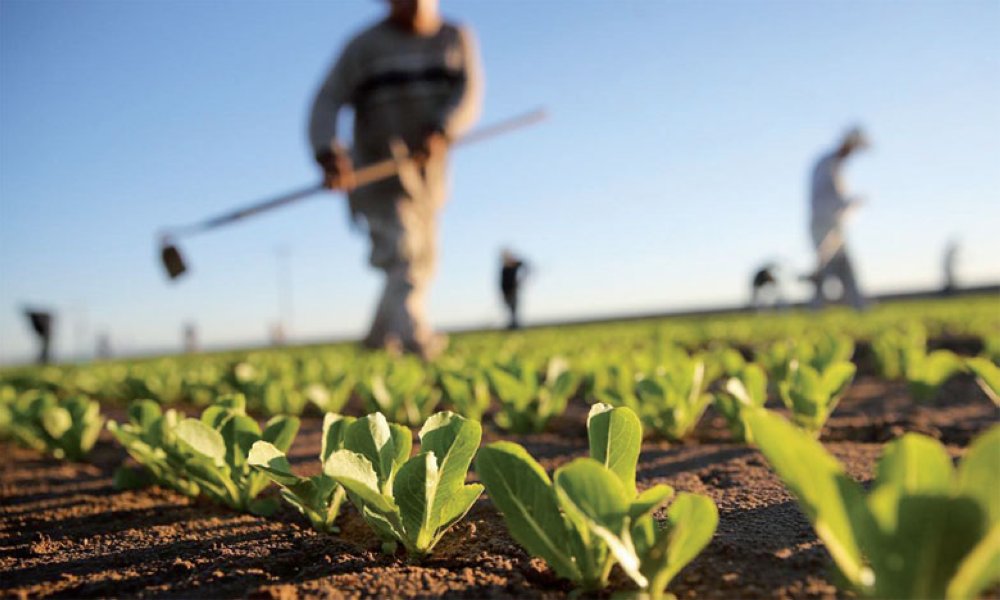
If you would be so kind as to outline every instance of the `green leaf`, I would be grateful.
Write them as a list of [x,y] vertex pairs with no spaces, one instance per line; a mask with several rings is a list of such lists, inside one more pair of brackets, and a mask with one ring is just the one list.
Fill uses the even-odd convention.
[[294,474],[285,454],[269,442],[259,440],[253,444],[248,455],[247,460],[249,465],[259,468],[268,474],[271,479],[284,486],[294,486],[303,479]]
[[287,452],[290,448],[300,427],[300,421],[297,417],[291,416],[275,416],[266,423],[265,428],[260,438],[271,443],[277,448],[283,452]]
[[181,421],[176,427],[175,432],[179,440],[183,441],[190,449],[210,459],[217,464],[221,465],[226,458],[226,445],[222,434],[197,419],[188,418]]
[[985,589],[1000,582],[1000,523],[995,522],[989,532],[961,562],[956,573],[948,584],[945,595],[948,600],[973,600]]
[[437,524],[434,517],[434,505],[440,477],[437,461],[433,452],[423,452],[409,460],[400,468],[393,486],[393,497],[398,507],[406,536],[408,550],[414,551],[418,556],[427,553],[432,545]]
[[625,488],[629,498],[634,497],[636,493],[636,469],[642,441],[642,426],[636,414],[630,409],[625,407],[615,408],[606,404],[597,403],[592,406],[587,421],[590,456],[605,466],[620,479]]
[[621,479],[599,462],[590,458],[579,458],[557,470],[553,479],[558,500],[570,520],[577,522],[580,530],[597,539],[584,538],[584,543],[596,558],[603,554],[596,539],[604,542],[622,568],[641,588],[649,584],[639,569],[639,561],[628,530],[629,496]]
[[569,531],[560,511],[551,482],[542,467],[519,445],[509,442],[496,442],[483,447],[475,461],[477,474],[484,484],[492,502],[503,515],[512,537],[531,554],[545,560],[558,575],[579,582],[581,575],[571,556],[566,554],[569,544]]
[[409,457],[412,444],[412,438],[409,429],[396,424],[389,424],[384,415],[380,413],[372,413],[348,425],[345,434],[344,447],[366,457],[378,476],[378,480],[381,485],[390,483],[395,476],[396,472]]
[[73,422],[70,412],[64,408],[59,406],[54,406],[44,410],[41,414],[41,421],[43,428],[48,435],[55,439],[59,439],[68,431],[72,428]]
[[864,496],[859,486],[845,477],[842,467],[818,442],[780,417],[760,408],[747,416],[756,443],[780,478],[795,496],[820,537],[826,545],[839,569],[852,584],[861,586],[865,578],[865,568],[851,521],[851,512],[861,510],[852,505],[863,503]]
[[378,477],[370,461],[362,454],[345,449],[333,452],[328,458],[323,467],[324,473],[335,480],[350,492],[356,496],[366,505],[377,511],[384,513],[396,512],[397,508],[393,501],[383,496],[379,488]]
[[347,427],[357,419],[343,416],[333,413],[325,413],[322,428],[322,439],[320,459],[321,463],[325,462],[330,454],[334,451],[344,447],[344,441]]
[[159,404],[151,400],[137,400],[130,404],[128,410],[128,415],[130,422],[134,424],[144,431],[149,430],[158,419],[162,417],[162,412]]
[[225,461],[234,470],[238,470],[245,464],[246,458],[253,444],[261,438],[261,429],[255,420],[245,415],[235,415],[224,423],[221,433],[226,446]]
[[436,458],[439,471],[439,482],[433,506],[434,522],[439,523],[447,520],[444,513],[453,493],[457,492],[464,484],[469,467],[480,443],[482,429],[479,423],[450,412],[440,412],[428,418],[419,433],[422,452],[432,452]]
[[890,486],[900,494],[948,494],[954,477],[954,471],[950,457],[941,443],[929,437],[914,433],[908,433],[886,445],[877,467],[876,487]]
[[681,492],[671,505],[667,514],[668,527],[656,534],[656,543],[641,555],[641,571],[650,581],[649,588],[655,597],[661,594],[677,573],[697,556],[712,539],[718,523],[718,510],[714,502],[706,496]]
[[650,514],[674,495],[674,489],[668,485],[662,484],[657,484],[641,493],[633,500],[629,509],[629,517],[634,521],[643,516]]
[[915,495],[900,497],[897,511],[899,520],[894,528],[884,531],[878,551],[869,553],[875,575],[874,596],[886,598],[944,598],[948,583],[958,570],[961,562],[973,549],[985,533],[985,518],[977,503],[967,498],[951,498],[944,496]]
[[958,467],[958,494],[970,497],[978,501],[984,509],[991,524],[1000,523],[1000,425],[995,425],[986,432],[978,436],[972,443]]

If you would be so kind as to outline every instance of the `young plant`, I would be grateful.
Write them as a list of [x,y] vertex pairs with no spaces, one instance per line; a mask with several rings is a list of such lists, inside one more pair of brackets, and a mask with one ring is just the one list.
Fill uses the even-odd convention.
[[984,357],[975,357],[965,359],[965,364],[974,375],[979,386],[994,404],[1000,405],[1000,368],[988,358]]
[[478,370],[467,374],[459,371],[450,371],[440,373],[439,381],[446,400],[458,413],[467,418],[479,421],[489,406],[491,400],[488,380]]
[[673,489],[660,483],[638,495],[635,482],[642,435],[641,422],[631,409],[596,403],[587,418],[591,458],[580,458],[556,470],[552,481],[541,466],[519,444],[498,441],[481,449],[475,469],[505,520],[512,537],[530,553],[545,560],[556,573],[588,591],[606,587],[611,569],[616,562],[645,593],[659,599],[672,577],[701,551],[713,536],[718,517],[714,503],[708,497],[681,493],[667,512],[667,527],[659,528],[651,514],[673,496]]
[[428,381],[423,367],[417,361],[400,361],[387,364],[369,378],[366,385],[361,386],[360,391],[365,398],[370,410],[385,414],[393,422],[416,427],[428,417],[440,401],[441,393]]
[[[345,496],[345,491],[335,480],[324,473],[307,478],[300,477],[294,474],[285,454],[271,443],[262,440],[254,443],[250,450],[247,460],[250,466],[264,474],[281,488],[282,497],[309,519],[313,527],[319,531],[327,533],[340,531],[334,524]],[[334,452],[343,448],[346,429],[355,419],[328,412],[324,417],[320,461],[324,465]]]
[[867,493],[819,443],[778,416],[762,410],[751,415],[749,421],[760,450],[796,498],[846,581],[860,596],[878,598],[928,598],[971,599],[990,585],[1000,582],[1000,494],[1000,427],[996,426],[973,442],[956,471],[946,450],[938,441],[918,434],[907,434],[887,445],[878,464],[873,488]]
[[30,391],[17,395],[12,388],[7,388],[6,398],[0,408],[0,428],[3,437],[10,437],[22,445],[58,458],[79,461],[87,455],[96,442],[104,421],[100,413],[99,403],[82,396],[76,396],[61,400],[50,392]]
[[500,408],[495,421],[501,428],[516,433],[535,433],[543,430],[550,419],[563,413],[570,398],[579,386],[580,378],[570,370],[567,362],[562,357],[553,357],[548,362],[544,377],[540,380],[531,361],[513,362],[503,368],[495,367],[488,369],[487,374],[490,384],[500,403]]
[[856,366],[848,361],[833,363],[824,371],[817,371],[814,367],[792,360],[787,379],[779,383],[779,392],[784,403],[791,412],[793,420],[798,426],[811,433],[814,437],[818,437],[826,421],[846,391],[856,372]]
[[692,431],[713,398],[706,391],[705,363],[699,358],[683,353],[674,357],[669,364],[648,375],[639,375],[634,382],[619,379],[615,387],[604,390],[597,394],[598,399],[619,406],[629,407],[638,414],[643,424],[670,440],[681,440]]
[[329,382],[315,383],[306,386],[303,393],[307,400],[318,408],[322,413],[339,413],[349,400],[356,384],[356,378],[351,373],[345,372],[332,377]]
[[[256,421],[245,414],[245,398],[238,394],[222,398],[204,411],[199,419],[181,419],[173,410],[162,416],[158,406],[147,401],[134,403],[129,411],[130,423],[121,426],[112,421],[107,427],[132,456],[158,479],[190,495],[204,494],[215,501],[236,509],[264,515],[272,512],[278,507],[274,499],[256,500],[257,496],[269,482],[266,475],[251,468],[245,459],[255,441],[263,440],[271,443],[282,452],[287,452],[299,428],[298,418],[281,416],[270,419],[262,432]],[[120,472],[121,484],[128,485],[127,474]]]
[[962,359],[949,350],[937,350],[927,353],[921,349],[906,354],[905,373],[908,386],[914,398],[919,402],[928,402],[934,399],[942,385],[953,376],[962,371],[964,367]]
[[346,426],[344,434],[344,448],[330,453],[323,465],[324,474],[345,488],[349,498],[382,542],[383,551],[392,554],[401,543],[411,556],[420,559],[428,555],[447,530],[465,516],[482,492],[482,484],[465,485],[467,471],[481,440],[481,425],[451,412],[440,412],[427,419],[419,433],[421,452],[411,458],[412,434],[407,427],[389,423],[381,413],[373,413]]
[[723,391],[715,395],[715,404],[720,413],[724,416],[735,441],[747,443],[753,443],[751,432],[746,424],[746,416],[747,412],[764,406],[767,399],[767,380],[765,370],[757,364],[749,363],[726,381]]

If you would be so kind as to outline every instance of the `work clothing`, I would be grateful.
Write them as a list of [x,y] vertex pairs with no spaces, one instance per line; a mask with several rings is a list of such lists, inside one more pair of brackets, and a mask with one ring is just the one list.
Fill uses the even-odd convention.
[[[444,22],[436,33],[427,36],[407,31],[385,20],[358,34],[347,45],[320,88],[313,105],[309,127],[309,139],[316,156],[328,152],[336,136],[336,115],[344,105],[354,109],[353,163],[360,166],[390,158],[393,140],[402,141],[411,152],[419,150],[430,132],[439,132],[451,141],[465,132],[479,115],[482,91],[478,52],[471,31]],[[400,175],[359,188],[348,194],[352,218],[366,221],[371,241],[370,264],[386,272],[386,284],[366,344],[380,348],[395,338],[408,350],[420,352],[430,343],[432,331],[424,315],[424,304],[436,262],[437,213],[447,198],[447,156],[436,154],[419,167],[409,163]]]
[[523,261],[513,258],[505,259],[501,271],[501,278],[500,285],[502,294],[510,314],[509,329],[518,329],[520,325],[518,317],[518,294],[522,275],[521,271],[527,268]]
[[839,280],[843,288],[843,298],[856,309],[864,308],[865,301],[859,290],[851,263],[846,252],[843,225],[847,212],[855,202],[846,196],[841,175],[842,166],[846,157],[842,152],[836,150],[820,158],[813,172],[811,184],[811,236],[817,252],[816,295],[813,303],[818,306],[823,304],[823,281],[832,276]]

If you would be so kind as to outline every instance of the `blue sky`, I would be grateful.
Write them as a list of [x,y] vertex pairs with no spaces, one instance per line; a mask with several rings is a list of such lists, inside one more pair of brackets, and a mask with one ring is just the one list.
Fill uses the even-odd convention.
[[[499,248],[507,244],[527,255],[536,273],[524,296],[526,322],[744,301],[750,270],[770,258],[804,271],[812,262],[806,227],[806,176],[813,162],[852,123],[865,125],[875,146],[849,166],[849,186],[870,201],[849,229],[850,243],[863,286],[872,291],[939,284],[944,243],[953,235],[962,239],[959,274],[968,283],[1000,280],[1000,15],[997,2],[667,2],[442,0],[443,13],[476,28],[484,60],[487,84],[484,123],[543,104],[552,113],[549,122],[455,155],[452,198],[442,218],[440,268],[430,303],[433,320],[443,326],[500,323],[502,314],[496,287]],[[292,269],[292,339],[352,336],[364,332],[381,285],[381,275],[366,267],[367,241],[349,231],[342,199],[332,194],[183,244],[193,272],[178,284],[167,283],[157,262],[153,237],[160,226],[199,220],[222,210],[311,182],[316,176],[304,136],[307,107],[322,75],[348,37],[384,11],[380,1],[310,2],[1,0],[0,5],[0,362],[24,360],[34,345],[18,308],[28,302],[55,308],[59,314],[56,354],[64,359],[93,352],[95,335],[107,331],[116,352],[179,349],[183,322],[195,322],[204,345],[262,343],[279,312],[276,248],[286,247]]]

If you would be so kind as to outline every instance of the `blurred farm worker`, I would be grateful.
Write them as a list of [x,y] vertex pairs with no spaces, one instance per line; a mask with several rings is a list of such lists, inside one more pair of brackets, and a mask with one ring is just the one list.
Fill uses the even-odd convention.
[[847,197],[841,174],[844,163],[849,156],[870,145],[861,129],[855,128],[847,132],[836,148],[821,157],[813,170],[811,182],[811,235],[817,254],[817,269],[810,278],[815,286],[814,308],[822,306],[825,301],[824,285],[831,278],[837,279],[842,289],[842,298],[857,310],[864,309],[866,303],[857,283],[851,261],[846,250],[843,227],[847,215],[862,203],[858,198]]
[[[370,264],[386,274],[385,286],[364,345],[370,348],[398,349],[431,358],[445,348],[447,337],[434,333],[425,316],[425,303],[436,262],[437,218],[447,198],[447,156],[450,142],[467,130],[479,116],[482,90],[478,51],[471,30],[442,20],[436,0],[389,0],[387,17],[362,31],[348,43],[321,86],[313,104],[309,126],[309,140],[329,188],[348,191],[351,219],[358,228],[366,227],[371,241]],[[402,147],[420,159],[403,166],[399,176],[357,188],[353,185],[353,168],[396,156]],[[349,154],[337,141],[337,113],[347,105],[354,110],[353,147]]]
[[956,265],[959,252],[959,244],[955,239],[949,241],[945,249],[943,260],[943,274],[944,278],[943,293],[948,296],[957,290],[958,286],[956,278]]
[[50,363],[50,348],[53,329],[53,315],[49,312],[31,309],[25,309],[25,314],[29,321],[32,329],[39,339],[40,347],[37,363],[42,365]]
[[510,315],[508,329],[516,329],[520,327],[518,316],[519,290],[528,272],[528,268],[525,262],[509,250],[505,249],[501,255],[501,269],[500,286],[502,295]]
[[778,308],[783,305],[783,300],[777,274],[778,269],[776,263],[767,263],[760,268],[754,273],[751,284],[751,307],[755,309],[760,309],[770,305]]

